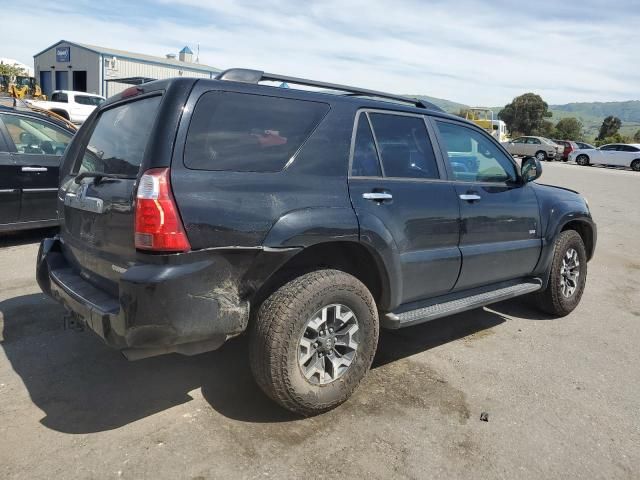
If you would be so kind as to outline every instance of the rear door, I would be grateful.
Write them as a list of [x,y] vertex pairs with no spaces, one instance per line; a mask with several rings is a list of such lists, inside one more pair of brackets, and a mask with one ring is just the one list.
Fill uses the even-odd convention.
[[453,180],[460,208],[461,220],[460,248],[462,255],[461,273],[455,288],[461,290],[531,275],[537,262],[542,247],[538,203],[533,187],[519,182],[515,162],[495,144],[494,140],[483,132],[462,123],[443,119],[434,119],[433,123],[437,132],[443,155],[448,161],[449,177]]
[[400,293],[396,303],[402,304],[420,300],[448,292],[455,284],[460,269],[459,232],[459,209],[453,185],[442,180],[443,166],[434,151],[423,116],[370,110],[359,112],[355,132],[349,181],[350,195],[361,227],[361,242],[372,242],[373,232],[384,237],[387,244],[393,244],[400,267]]
[[23,222],[52,220],[57,218],[57,196],[59,176],[59,168],[62,155],[73,137],[69,132],[45,120],[22,115],[0,114],[0,116],[8,134],[17,184],[20,190],[20,212],[18,221]]
[[[134,228],[135,216],[133,201],[136,182],[156,119],[162,96],[158,94],[144,96],[125,103],[117,103],[101,112],[91,127],[91,133],[86,135],[81,144],[72,148],[76,157],[68,175],[61,181],[64,193],[62,232],[66,258],[73,263],[85,279],[112,293],[117,294],[117,281],[121,273],[135,258]],[[82,172],[89,174],[115,174],[124,178],[102,178],[91,176],[77,180]]]
[[9,149],[7,132],[0,116],[0,225],[18,222],[20,206],[20,190],[18,182],[17,171],[14,158]]

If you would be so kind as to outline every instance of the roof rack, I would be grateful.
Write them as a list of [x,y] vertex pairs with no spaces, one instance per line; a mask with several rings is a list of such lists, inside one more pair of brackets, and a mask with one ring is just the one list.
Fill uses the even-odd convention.
[[420,108],[433,109],[431,110],[442,111],[440,108],[429,102],[418,99],[396,95],[389,93],[337,84],[275,74],[267,73],[257,70],[238,68],[232,68],[222,72],[215,77],[218,80],[222,80],[239,82],[257,84],[261,81],[277,81],[294,84],[315,87],[344,92],[350,96],[361,96],[387,99],[410,104]]

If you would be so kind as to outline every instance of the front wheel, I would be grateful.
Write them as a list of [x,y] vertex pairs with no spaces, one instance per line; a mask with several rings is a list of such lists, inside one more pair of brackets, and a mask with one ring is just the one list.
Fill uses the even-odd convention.
[[637,159],[633,161],[630,166],[631,166],[632,170],[637,172],[640,171],[640,159]]
[[537,160],[541,162],[547,159],[547,157],[546,153],[542,151],[538,151],[535,155],[535,157]]
[[534,296],[537,306],[544,311],[555,316],[566,316],[576,308],[580,301],[586,284],[587,270],[587,261],[586,250],[582,239],[576,231],[568,230],[560,233],[555,243],[553,256],[548,284],[544,291],[537,292]]
[[371,293],[358,279],[344,272],[329,269],[315,271],[301,276],[284,285],[263,302],[253,324],[250,339],[250,361],[252,370],[257,383],[270,398],[289,410],[305,416],[321,413],[337,406],[349,398],[370,368],[377,346],[379,329],[377,308]]

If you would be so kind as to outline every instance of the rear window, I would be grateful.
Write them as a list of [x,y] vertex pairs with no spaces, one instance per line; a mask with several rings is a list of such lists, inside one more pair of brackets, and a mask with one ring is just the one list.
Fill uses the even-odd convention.
[[190,169],[265,172],[280,171],[287,163],[327,113],[329,106],[323,103],[257,95],[226,92],[210,92],[203,95],[196,105],[187,136],[184,159],[185,165]]
[[133,177],[137,176],[161,99],[160,95],[149,98],[130,102],[120,106],[106,110],[100,114],[85,150],[79,170],[80,173],[85,171],[125,175]]

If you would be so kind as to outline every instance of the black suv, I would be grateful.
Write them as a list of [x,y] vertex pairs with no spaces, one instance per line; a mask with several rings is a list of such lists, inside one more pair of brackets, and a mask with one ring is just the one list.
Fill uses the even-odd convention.
[[[569,314],[581,299],[597,233],[585,198],[569,190],[532,183],[543,171],[536,158],[525,159],[520,169],[506,150],[481,128],[420,101],[373,91],[234,68],[211,80],[179,78],[132,87],[98,107],[69,145],[62,168],[58,210],[61,218],[61,234],[42,242],[37,261],[37,277],[42,290],[65,305],[73,322],[85,324],[131,360],[175,351],[190,355],[218,348],[227,340],[249,330],[250,362],[257,382],[270,397],[292,411],[307,415],[327,410],[348,399],[369,368],[377,347],[379,327],[397,329],[524,294],[533,294],[541,308],[558,316]],[[260,84],[265,81],[320,87],[321,92]]]

